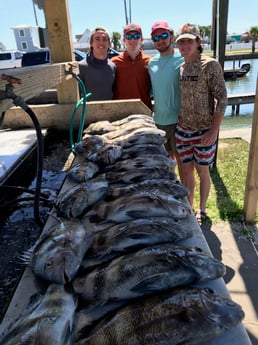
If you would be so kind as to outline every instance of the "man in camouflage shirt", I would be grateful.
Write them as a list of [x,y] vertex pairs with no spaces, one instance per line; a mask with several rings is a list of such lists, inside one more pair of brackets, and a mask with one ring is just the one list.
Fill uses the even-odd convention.
[[206,205],[210,190],[210,172],[209,168],[212,164],[214,160],[216,149],[219,128],[225,112],[227,104],[227,93],[225,84],[223,71],[219,62],[212,58],[202,54],[201,38],[198,27],[192,24],[186,24],[181,29],[176,41],[179,49],[185,61],[180,68],[180,83],[181,101],[180,112],[176,132],[176,144],[178,153],[182,162],[182,181],[189,190],[189,201],[192,207],[194,200],[195,178],[194,170],[195,168],[200,179],[200,203],[196,215],[199,224],[206,216]]

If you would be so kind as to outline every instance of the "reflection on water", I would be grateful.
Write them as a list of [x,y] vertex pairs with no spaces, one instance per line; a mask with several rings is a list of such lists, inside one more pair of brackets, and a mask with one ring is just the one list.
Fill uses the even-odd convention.
[[[237,79],[233,81],[226,81],[226,85],[228,94],[236,94],[251,93],[256,92],[257,75],[258,67],[258,59],[251,59],[249,60],[245,59],[240,61],[239,60],[235,61],[235,68],[244,63],[250,63],[251,67],[249,71],[246,76]],[[253,114],[254,104],[240,105],[240,115],[248,115]],[[233,67],[233,61],[225,61],[225,67]],[[226,116],[231,114],[232,106],[227,107]]]

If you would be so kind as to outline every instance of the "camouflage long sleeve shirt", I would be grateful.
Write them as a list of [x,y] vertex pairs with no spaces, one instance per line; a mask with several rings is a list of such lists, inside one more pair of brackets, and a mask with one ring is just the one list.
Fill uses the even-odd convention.
[[215,113],[224,114],[227,106],[227,92],[224,79],[223,71],[219,62],[212,58],[202,54],[200,54],[200,58],[193,62],[189,63],[184,63],[180,68],[180,81],[181,103],[179,122],[181,126],[192,130],[207,129],[211,128]]

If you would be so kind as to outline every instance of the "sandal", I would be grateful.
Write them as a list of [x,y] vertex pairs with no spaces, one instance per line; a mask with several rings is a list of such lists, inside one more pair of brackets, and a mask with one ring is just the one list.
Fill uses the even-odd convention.
[[199,224],[200,225],[204,222],[207,216],[206,212],[199,210],[198,210],[196,214],[196,217],[197,221]]

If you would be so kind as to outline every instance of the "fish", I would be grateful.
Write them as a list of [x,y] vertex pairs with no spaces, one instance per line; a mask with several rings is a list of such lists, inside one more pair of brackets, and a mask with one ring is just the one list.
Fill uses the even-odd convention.
[[140,168],[140,167],[130,170],[126,171],[110,171],[104,172],[106,180],[110,183],[118,183],[118,182],[126,184],[130,184],[144,181],[148,179],[166,179],[177,180],[177,178],[176,174],[173,170],[166,167],[167,166],[161,167],[144,167]]
[[101,256],[110,254],[112,252],[118,252],[120,255],[130,250],[155,244],[168,242],[173,243],[192,237],[194,235],[194,231],[188,220],[182,219],[177,219],[165,217],[151,217],[147,218],[141,218],[135,219],[129,222],[120,223],[112,226],[104,231],[99,231],[93,235],[93,241],[90,248],[91,252],[95,253],[96,256]]
[[12,326],[9,331],[4,337],[0,343],[2,345],[26,345],[30,344],[45,345],[55,344],[56,345],[69,345],[73,344],[73,325],[76,307],[77,307],[77,300],[75,296],[65,290],[64,286],[56,284],[50,284],[45,293],[36,297],[27,307],[23,313]]
[[112,313],[108,314],[99,322],[90,331],[80,335],[74,343],[76,345],[93,345],[97,344],[114,345],[181,345],[185,344],[198,345],[205,345],[210,341],[223,334],[228,330],[240,324],[244,317],[244,313],[240,305],[230,299],[207,288],[187,287],[180,287],[168,291],[138,299]]
[[226,271],[224,264],[207,253],[196,247],[180,246],[173,245],[169,243],[153,246],[149,246],[138,251],[123,255],[114,259],[109,263],[88,273],[75,277],[72,284],[75,293],[79,295],[88,305],[102,305],[111,301],[127,300],[142,296],[149,294],[155,293],[179,286],[201,283],[222,277]]
[[74,220],[70,221],[65,219],[61,219],[60,222],[52,226],[43,232],[32,248],[29,263],[30,268],[35,275],[53,283],[64,284],[71,281],[77,272],[81,264],[85,254],[92,244],[93,234],[90,230],[86,230],[79,220]]
[[144,143],[146,144],[137,144],[127,147],[123,147],[123,150],[122,155],[119,160],[123,160],[131,158],[134,158],[139,156],[143,156],[147,154],[160,154],[167,155],[167,152],[164,146],[165,145],[154,144],[148,143]]
[[135,183],[130,184],[116,183],[109,184],[108,190],[106,196],[105,194],[104,200],[111,200],[121,196],[123,196],[131,192],[144,190],[149,191],[156,193],[160,192],[169,194],[177,198],[182,199],[188,195],[189,191],[179,180],[169,179],[148,179]]
[[[176,243],[184,239],[190,238],[194,235],[194,231],[188,219],[183,218],[179,219],[162,217],[151,217],[149,218],[141,218],[133,220],[129,222],[121,223],[112,225],[101,230],[93,230],[93,241],[90,248],[86,253],[80,267],[80,272],[88,272],[96,268],[96,267],[104,264],[119,256],[123,255],[131,251],[135,252],[137,250],[144,247],[167,242]],[[86,226],[92,228],[90,222]]]
[[85,134],[82,139],[82,140],[75,144],[75,152],[79,157],[88,159],[88,156],[93,153],[107,145],[108,143],[107,139],[100,135],[95,135]]
[[108,165],[104,170],[105,172],[110,171],[114,171],[119,172],[126,171],[138,168],[147,168],[162,167],[166,166],[167,168],[174,169],[176,165],[176,164],[175,160],[174,160],[168,156],[167,156],[160,154],[148,154],[140,156],[133,158],[132,160],[131,158],[124,160],[119,160],[117,161],[113,164]]
[[93,151],[87,156],[88,160],[89,160],[95,163],[99,166],[101,167],[105,167],[106,165],[110,165],[117,161],[121,156],[123,151],[121,146],[112,144],[108,144],[103,147],[97,150]]
[[142,128],[138,128],[133,131],[132,132],[109,141],[114,144],[118,145],[124,148],[124,147],[128,147],[133,145],[142,144],[148,144],[146,143],[162,145],[166,142],[165,133],[164,131],[156,128],[144,127]]
[[147,191],[138,191],[136,192],[132,192],[127,195],[123,196],[111,201],[105,202],[101,202],[92,206],[90,210],[85,215],[90,218],[90,221],[95,222],[99,222],[102,220],[112,221],[118,223],[130,221],[136,218],[159,217],[170,217],[183,218],[191,215],[193,210],[184,202],[166,193],[161,193],[157,194]]
[[100,170],[98,165],[93,162],[85,160],[84,162],[76,164],[72,167],[71,167],[67,173],[67,176],[70,181],[78,183],[86,182],[87,181],[94,177],[99,171]]
[[107,132],[103,134],[105,138],[110,139],[108,140],[113,140],[125,135],[132,133],[137,128],[157,128],[154,122],[150,122],[145,120],[141,120],[135,119],[137,120],[131,120],[131,121],[119,126],[115,130]]
[[113,131],[117,129],[117,127],[113,125],[110,121],[106,120],[102,120],[104,121],[99,121],[92,123],[85,129],[84,128],[83,134],[89,134],[93,135],[96,134],[100,135],[108,132]]
[[77,218],[81,216],[94,204],[101,199],[106,192],[108,187],[108,182],[104,179],[96,178],[77,185],[73,186],[69,188],[58,196],[54,204],[55,208],[61,216],[65,217],[68,219]]
[[139,121],[144,121],[151,124],[155,122],[154,121],[152,117],[148,115],[144,114],[132,114],[128,116],[119,120],[114,121],[110,122],[115,126],[122,126],[130,122],[130,121],[141,120]]

